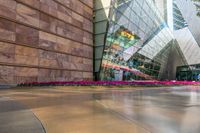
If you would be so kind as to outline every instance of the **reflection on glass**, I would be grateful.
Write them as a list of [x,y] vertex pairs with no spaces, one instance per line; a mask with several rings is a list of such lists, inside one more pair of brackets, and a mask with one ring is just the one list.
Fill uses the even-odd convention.
[[[106,39],[105,37],[103,56],[101,64],[100,77],[101,80],[112,80],[119,81],[124,80],[128,81],[135,80],[147,80],[158,79],[162,71],[164,64],[167,59],[165,54],[166,53],[162,51],[172,38],[168,32],[168,28],[157,9],[152,1],[146,0],[141,1],[137,0],[113,0],[112,5],[110,11],[109,21]],[[147,7],[143,9],[143,3]],[[163,29],[165,29],[166,32],[163,32]],[[160,54],[160,56],[156,55]]]

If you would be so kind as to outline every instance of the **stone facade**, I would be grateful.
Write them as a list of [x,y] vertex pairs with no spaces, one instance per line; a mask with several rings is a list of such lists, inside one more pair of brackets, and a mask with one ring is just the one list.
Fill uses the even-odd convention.
[[9,83],[7,84],[24,82],[43,81],[62,81],[93,80],[93,25],[92,21],[93,15],[93,0],[0,0],[0,83]]

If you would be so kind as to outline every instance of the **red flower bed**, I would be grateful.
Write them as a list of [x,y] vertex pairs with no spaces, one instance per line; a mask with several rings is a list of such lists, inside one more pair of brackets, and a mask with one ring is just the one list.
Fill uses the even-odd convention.
[[168,86],[185,85],[200,85],[200,82],[188,81],[70,81],[66,82],[62,81],[57,81],[53,82],[41,82],[23,83],[22,83],[17,86],[122,86],[126,85],[133,86]]

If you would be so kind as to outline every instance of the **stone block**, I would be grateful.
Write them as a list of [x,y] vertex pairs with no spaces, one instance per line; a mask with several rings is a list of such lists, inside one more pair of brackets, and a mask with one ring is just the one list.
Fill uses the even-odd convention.
[[71,44],[72,46],[72,41],[61,37],[57,37],[57,43],[56,50],[62,52],[67,53],[71,53],[71,46],[72,48]]
[[71,70],[71,63],[69,62],[62,62],[63,68],[66,69]]
[[66,80],[64,81],[70,81],[71,77],[71,73],[73,72],[69,71],[65,71],[67,70],[60,72],[62,73],[62,77]]
[[93,73],[91,72],[83,72],[83,78],[92,79],[93,77]]
[[7,76],[11,75],[12,76],[14,72],[14,67],[8,66],[0,66],[0,75],[2,75],[6,76],[7,74]]
[[74,56],[70,56],[70,62],[75,63],[83,63],[83,58],[81,57]]
[[83,28],[83,23],[73,18],[72,19],[72,24],[81,28]]
[[85,71],[87,71],[92,72],[93,70],[93,65],[83,64],[82,66],[82,70]]
[[77,78],[82,78],[83,76],[83,72],[81,72],[73,71],[72,73],[72,77]]
[[72,13],[71,10],[70,10],[65,7],[61,5],[58,5],[57,17],[67,23],[71,23],[72,22],[71,15],[72,17]]
[[81,1],[86,4],[86,5],[92,9],[94,5],[93,6],[93,1],[91,0],[79,0]]
[[93,47],[85,45],[82,47],[83,55],[82,56],[86,57],[93,58]]
[[74,0],[54,0],[56,1],[62,5],[64,5],[69,8],[72,6],[72,1]]
[[91,33],[93,33],[93,22],[85,18],[84,17],[83,25],[83,29],[90,32]]
[[14,61],[14,54],[4,53],[0,53],[0,62],[9,63],[13,63]]
[[35,29],[25,26],[17,24],[16,27],[16,43],[24,44],[37,47],[39,43],[39,31]]
[[8,18],[13,19],[15,20],[16,18],[16,1],[12,0],[0,0],[0,16],[3,16]]
[[77,70],[78,67],[76,63],[74,63],[70,62],[70,69],[75,70]]
[[17,0],[17,1],[28,5],[34,8],[39,9],[40,7],[40,0]]
[[70,56],[69,55],[57,53],[57,59],[58,63],[66,62],[70,62],[69,61]]
[[46,14],[42,13],[40,13],[40,28],[44,30],[49,32],[56,33],[57,25],[58,21],[54,18]]
[[52,70],[50,69],[39,69],[39,72],[38,79],[40,82],[44,82],[55,81],[55,77],[52,73]]
[[57,36],[55,36],[55,35],[40,31],[39,34],[39,47],[44,48],[50,50],[56,50]]
[[83,34],[75,33],[76,32],[71,32],[70,37],[68,37],[79,42],[83,42]]
[[42,58],[40,58],[39,61],[39,66],[43,67],[54,68],[58,68],[58,64],[57,60],[53,60]]
[[56,60],[57,58],[57,53],[49,51],[41,50],[39,50],[39,57],[42,58],[48,59],[51,60]]
[[21,55],[15,55],[15,64],[26,65],[28,65],[33,66],[31,65],[35,66],[38,66],[38,57],[27,56]]
[[0,66],[0,83],[2,84],[4,84],[11,83],[9,84],[13,83],[14,79],[13,81],[14,77],[14,67],[6,66]]
[[60,69],[65,68],[69,69],[71,68],[67,68],[68,63],[67,65],[68,62],[69,64],[69,55],[61,54],[58,53],[57,56],[57,60],[59,68],[62,68]]
[[85,64],[92,65],[93,63],[92,59],[83,58],[83,64]]
[[89,7],[85,5],[84,6],[83,16],[85,16],[89,19],[92,20],[93,16],[93,10]]
[[17,15],[17,21],[19,21],[23,23],[25,23],[29,25],[36,26],[34,27],[39,27],[39,13],[38,11],[33,9],[21,4],[17,4],[17,9],[16,7]]
[[39,69],[39,76],[38,74],[39,78],[39,81],[60,81],[64,79],[65,79],[66,76],[66,80],[70,75],[70,73],[68,73],[65,71],[60,70],[48,69]]
[[38,57],[38,49],[28,47],[17,45],[16,44],[15,50],[15,54],[18,55],[27,56],[34,57]]
[[4,19],[2,18],[0,18],[0,40],[3,39],[4,40],[13,41],[14,42],[16,38],[16,32],[15,34],[16,27],[15,23]]
[[57,32],[57,34],[62,36],[65,37],[69,37],[71,33],[72,30],[70,25],[67,24],[61,21],[58,21]]
[[0,42],[0,53],[6,53],[11,54],[15,54],[15,45],[13,44],[2,42]]
[[24,46],[20,46],[16,45],[15,52],[15,62],[16,64],[31,65],[38,66],[38,49],[26,47]]
[[88,32],[85,32],[84,30],[83,41],[83,42],[92,46],[93,46],[93,34]]
[[16,67],[14,70],[14,72],[15,76],[22,77],[37,77],[38,75],[38,69],[36,68],[20,67]]
[[74,12],[72,12],[72,18],[73,18],[81,22],[85,21],[84,20],[83,16],[80,15]]
[[83,11],[84,7],[83,3],[82,3],[78,0],[77,1],[73,1],[71,8],[72,10],[78,12],[79,14],[83,14]]
[[15,45],[7,43],[0,42],[0,62],[11,63],[15,62],[14,61],[15,53]]
[[40,0],[40,10],[41,10],[46,13],[55,17],[57,17],[57,13],[58,5],[54,0]]

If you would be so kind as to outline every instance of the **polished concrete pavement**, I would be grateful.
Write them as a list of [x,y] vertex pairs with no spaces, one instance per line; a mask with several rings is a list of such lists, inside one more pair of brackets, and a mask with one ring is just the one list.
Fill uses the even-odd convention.
[[52,87],[30,88],[21,88],[2,90],[0,92],[0,133],[41,133],[45,132],[50,133],[200,133],[200,87],[196,86],[181,86],[183,87],[147,88],[126,88],[122,89],[118,87],[107,88],[99,87]]
[[24,106],[18,102],[9,98],[5,97],[0,97],[0,133],[45,133],[45,129],[43,128],[42,124],[37,118],[32,111],[28,109]]

